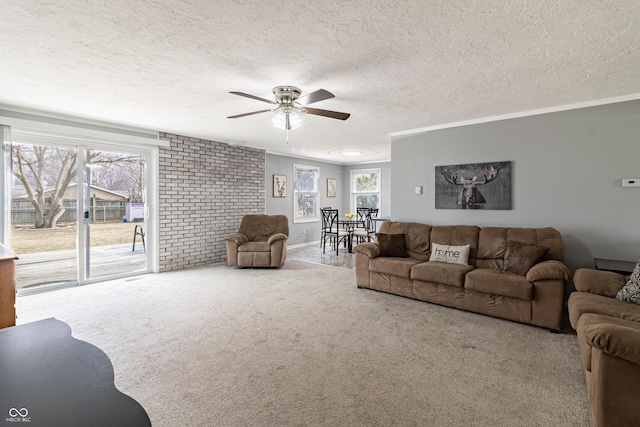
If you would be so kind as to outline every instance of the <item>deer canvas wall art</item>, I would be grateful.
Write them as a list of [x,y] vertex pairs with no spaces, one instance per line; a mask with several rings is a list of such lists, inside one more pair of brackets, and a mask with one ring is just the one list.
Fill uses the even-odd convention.
[[485,163],[439,166],[435,167],[435,209],[489,209],[502,210],[511,209],[511,173],[512,169],[511,162],[495,162],[491,163]]

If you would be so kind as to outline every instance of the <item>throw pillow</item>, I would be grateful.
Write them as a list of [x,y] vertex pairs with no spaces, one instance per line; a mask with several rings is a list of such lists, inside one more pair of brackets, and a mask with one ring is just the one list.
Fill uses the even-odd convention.
[[510,271],[520,275],[525,276],[530,268],[534,265],[548,252],[548,248],[531,244],[525,244],[508,240],[505,256],[504,270]]
[[618,293],[616,296],[616,299],[640,305],[640,259],[639,259],[627,283]]
[[409,257],[407,252],[405,234],[386,234],[378,233],[377,238],[378,243],[380,250],[380,256],[387,257]]
[[433,261],[447,263],[466,265],[468,265],[468,262],[470,250],[470,245],[459,246],[443,245],[432,243],[431,248],[431,253],[429,261]]

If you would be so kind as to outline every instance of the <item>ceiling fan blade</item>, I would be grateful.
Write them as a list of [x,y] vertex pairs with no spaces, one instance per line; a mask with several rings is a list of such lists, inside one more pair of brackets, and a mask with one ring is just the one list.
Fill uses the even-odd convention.
[[229,93],[241,96],[246,97],[264,102],[272,104],[277,104],[274,101],[252,95],[246,93],[234,91],[229,92]]
[[246,113],[231,116],[226,117],[232,119],[235,118],[243,117],[247,116],[262,113],[271,111],[273,110],[267,109],[266,110],[262,110]]
[[351,114],[347,113],[339,112],[321,109],[311,108],[306,107],[306,113],[310,114],[322,116],[336,119],[345,120],[349,118]]
[[323,89],[320,89],[305,95],[301,96],[296,100],[302,105],[306,105],[327,99],[333,98],[335,97],[332,93],[327,91]]

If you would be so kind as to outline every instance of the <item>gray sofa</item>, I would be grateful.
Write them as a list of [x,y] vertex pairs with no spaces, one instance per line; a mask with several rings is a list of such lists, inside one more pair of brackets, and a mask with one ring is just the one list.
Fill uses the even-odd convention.
[[[398,222],[386,221],[380,226],[378,242],[361,243],[355,247],[357,287],[376,290],[541,327],[556,330],[560,329],[564,303],[565,279],[570,278],[570,271],[563,261],[563,243],[560,233],[552,228],[517,228],[462,226],[434,226],[412,222]],[[468,265],[429,261],[433,244],[446,245],[469,245]],[[404,235],[407,256],[381,256],[381,237]],[[522,259],[518,251],[541,247],[545,253],[529,267],[530,260]]]

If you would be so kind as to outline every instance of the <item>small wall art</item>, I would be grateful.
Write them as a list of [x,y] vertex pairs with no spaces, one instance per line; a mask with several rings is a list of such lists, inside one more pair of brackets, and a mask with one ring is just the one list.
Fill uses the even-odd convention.
[[273,174],[273,197],[286,197],[286,187],[287,179],[286,175],[277,175]]
[[435,166],[435,209],[477,209],[506,210],[511,209],[511,182],[512,162],[502,162],[480,163],[440,166]]
[[328,178],[327,181],[327,197],[336,197],[337,195],[337,180],[332,178]]

